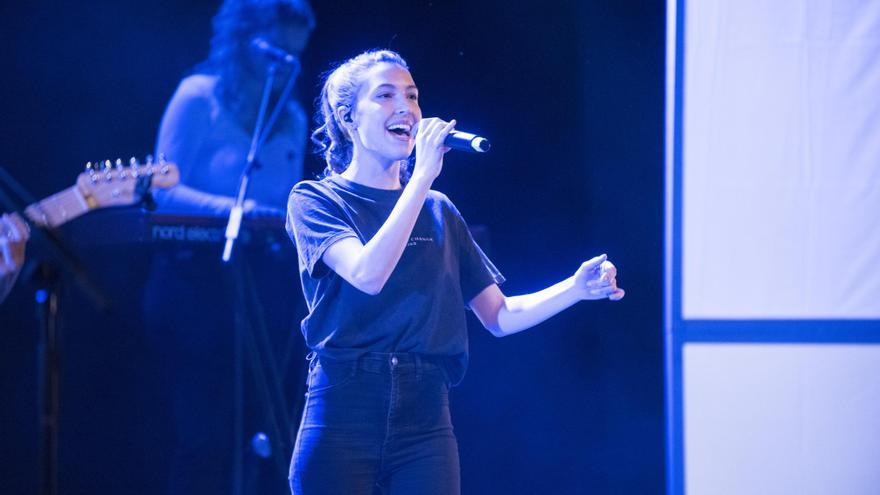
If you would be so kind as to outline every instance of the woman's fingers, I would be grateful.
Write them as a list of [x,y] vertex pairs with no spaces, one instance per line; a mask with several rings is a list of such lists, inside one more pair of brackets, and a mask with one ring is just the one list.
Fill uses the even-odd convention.
[[420,120],[415,126],[416,150],[416,162],[413,177],[419,180],[424,179],[434,180],[441,172],[444,154],[450,149],[443,144],[448,133],[454,128],[455,120],[448,122],[438,118],[431,117]]
[[602,263],[606,261],[607,257],[607,254],[602,254],[582,263],[580,270],[586,272],[590,272],[597,271],[600,267]]
[[454,118],[448,122],[438,118],[431,117],[420,120],[416,125],[416,137],[421,139],[424,143],[441,144],[445,141],[446,137],[454,128],[457,122]]
[[601,263],[601,269],[602,273],[610,279],[616,278],[617,270],[615,266],[612,262],[606,260]]
[[[441,127],[440,127],[437,138],[438,138],[438,144],[441,145],[445,142],[446,138],[449,134],[454,128],[457,122],[453,119],[447,123]],[[444,147],[447,149],[444,151],[448,151],[449,147]]]
[[594,297],[600,299],[607,298],[613,301],[619,300],[623,298],[625,294],[624,290],[615,286],[606,286],[608,287],[590,289],[589,293]]
[[619,290],[621,290],[617,288],[612,286],[605,286],[607,287],[594,288],[589,291],[591,295],[597,298],[604,298],[609,297]]
[[585,285],[589,288],[598,288],[612,286],[616,284],[616,279],[607,279],[603,277],[595,279],[591,280],[588,280]]
[[575,275],[577,282],[583,290],[586,290],[586,299],[599,299],[608,298],[612,300],[618,300],[624,297],[625,292],[617,286],[617,279],[616,281],[617,270],[613,263],[607,260],[607,255],[603,254],[582,263],[582,264]]

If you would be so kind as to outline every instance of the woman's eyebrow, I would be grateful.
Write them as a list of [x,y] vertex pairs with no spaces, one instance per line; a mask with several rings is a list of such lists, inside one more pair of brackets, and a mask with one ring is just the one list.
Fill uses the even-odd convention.
[[[375,88],[374,91],[376,91],[384,89],[398,89],[398,87],[392,84],[388,83],[383,83]],[[418,91],[418,88],[414,85],[409,85],[404,88],[407,91],[411,90],[415,90]]]

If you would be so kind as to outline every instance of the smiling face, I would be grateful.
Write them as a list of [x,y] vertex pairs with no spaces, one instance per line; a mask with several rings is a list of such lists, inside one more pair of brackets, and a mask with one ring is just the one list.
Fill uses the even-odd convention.
[[[357,100],[351,113],[349,127],[356,154],[360,156],[369,155],[383,163],[388,163],[405,159],[412,153],[415,143],[412,133],[413,127],[422,117],[418,101],[418,91],[409,71],[394,63],[383,62],[375,65],[365,72],[363,79],[359,88]],[[347,109],[343,108],[341,118],[344,122],[347,117]]]

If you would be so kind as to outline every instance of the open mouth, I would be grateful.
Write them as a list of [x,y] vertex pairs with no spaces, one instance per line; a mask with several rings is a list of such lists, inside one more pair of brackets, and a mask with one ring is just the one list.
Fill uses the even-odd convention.
[[400,140],[404,140],[408,141],[410,139],[412,131],[412,125],[405,123],[390,124],[386,129],[393,135]]

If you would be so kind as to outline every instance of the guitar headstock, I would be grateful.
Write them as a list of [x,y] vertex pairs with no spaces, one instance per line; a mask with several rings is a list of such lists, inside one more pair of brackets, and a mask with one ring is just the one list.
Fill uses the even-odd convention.
[[179,182],[179,169],[175,164],[166,162],[161,158],[156,164],[149,155],[145,163],[138,162],[135,158],[131,158],[128,165],[123,165],[122,160],[87,163],[85,171],[77,178],[77,188],[86,200],[90,209],[103,207],[128,205],[136,203],[148,197],[150,190],[170,188]]

